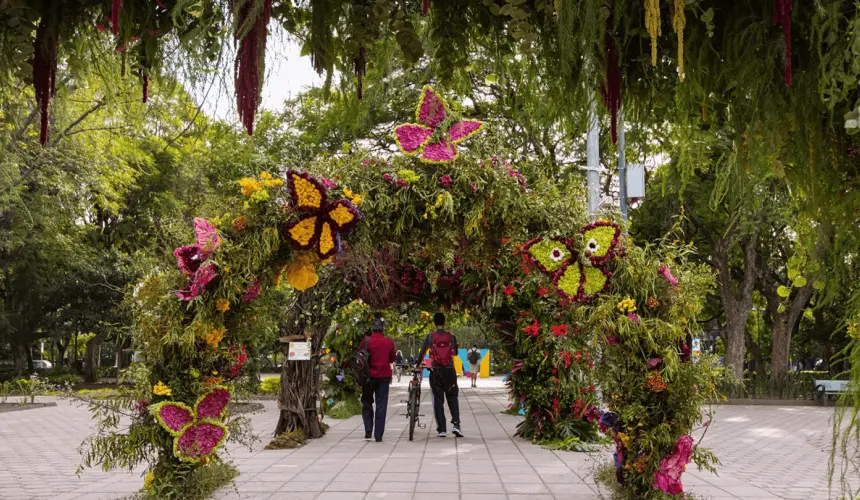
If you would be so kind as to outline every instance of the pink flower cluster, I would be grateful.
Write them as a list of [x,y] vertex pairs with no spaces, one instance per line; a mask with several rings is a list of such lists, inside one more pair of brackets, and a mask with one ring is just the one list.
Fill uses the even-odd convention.
[[231,356],[235,359],[235,363],[229,368],[228,375],[230,378],[234,378],[238,376],[243,366],[246,362],[248,357],[246,346],[234,346],[236,345],[230,347],[229,352]]
[[166,404],[158,408],[158,416],[167,428],[174,432],[178,432],[185,426],[193,422],[194,418],[193,414],[188,409],[172,404]]
[[219,444],[225,436],[225,431],[223,427],[212,423],[202,422],[189,427],[183,435],[179,437],[176,446],[177,451],[185,457],[196,458],[202,457],[210,455]]
[[683,486],[680,478],[691,459],[693,446],[693,438],[689,435],[684,435],[679,438],[672,453],[664,458],[661,462],[660,469],[655,472],[654,479],[652,487],[673,495],[678,495],[683,493]]
[[674,287],[678,286],[679,280],[675,277],[674,277],[668,267],[662,264],[659,265],[658,272]]
[[249,302],[256,298],[261,292],[261,280],[255,280],[246,292],[242,299],[242,302],[245,303]]
[[175,293],[181,300],[189,301],[202,294],[206,287],[217,275],[215,265],[211,263],[203,264],[220,244],[220,238],[217,233],[217,229],[209,222],[201,218],[194,218],[194,224],[197,244],[178,247],[174,252],[179,269],[192,280],[186,287]]
[[318,179],[320,183],[325,189],[330,190],[335,188],[338,186],[337,183],[327,178],[323,177],[318,177]]
[[527,184],[525,177],[520,173],[512,166],[507,162],[505,162],[505,166],[507,170],[508,176],[516,179],[521,186],[521,187],[526,188]]
[[220,418],[231,398],[229,391],[223,388],[215,388],[205,395],[199,402],[196,407],[198,419],[216,418]]
[[451,177],[452,176],[445,174],[447,175],[444,175],[440,176],[439,180],[440,182],[446,189],[451,187],[453,181]]

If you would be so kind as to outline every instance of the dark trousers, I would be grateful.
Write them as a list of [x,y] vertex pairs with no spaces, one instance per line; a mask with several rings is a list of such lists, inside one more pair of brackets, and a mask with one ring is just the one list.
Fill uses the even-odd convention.
[[[372,379],[363,389],[361,398],[362,406],[362,415],[366,434],[373,434],[376,439],[382,439],[385,427],[389,394],[390,380],[378,380]],[[373,405],[375,400],[376,408],[374,413]]]
[[453,367],[433,367],[430,383],[433,396],[434,415],[437,423],[437,432],[446,432],[446,420],[444,408],[445,401],[447,401],[448,408],[451,414],[451,422],[456,426],[460,424],[459,415],[459,410],[457,376]]

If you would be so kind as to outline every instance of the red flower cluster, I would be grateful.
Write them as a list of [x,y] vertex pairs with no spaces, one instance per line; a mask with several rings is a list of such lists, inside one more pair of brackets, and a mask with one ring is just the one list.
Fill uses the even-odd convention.
[[535,319],[528,327],[524,328],[524,331],[533,337],[537,337],[540,333],[540,325],[539,321]]
[[[571,354],[567,351],[562,351],[561,350],[560,355],[565,364],[565,368],[569,368],[570,367],[572,363]],[[579,352],[577,352],[576,355],[579,356]]]
[[229,350],[230,355],[234,358],[235,362],[229,369],[228,374],[229,378],[236,378],[240,373],[242,368],[246,362],[248,357],[247,351],[245,346],[238,346],[232,345]]
[[544,287],[540,287],[537,291],[537,294],[541,297],[542,297],[548,294],[551,290]]
[[515,288],[511,285],[507,285],[504,289],[504,291],[505,295],[510,296],[514,295],[516,292]]
[[551,329],[552,333],[557,337],[565,336],[567,335],[569,331],[568,326],[563,324],[563,325],[552,326]]

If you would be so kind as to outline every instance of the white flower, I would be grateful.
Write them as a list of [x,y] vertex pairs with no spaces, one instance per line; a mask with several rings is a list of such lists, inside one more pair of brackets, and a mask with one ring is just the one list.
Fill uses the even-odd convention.
[[554,247],[550,252],[550,257],[553,261],[558,262],[562,261],[564,258],[564,252],[561,248],[557,247]]
[[592,254],[597,252],[600,248],[600,246],[596,240],[596,239],[592,238],[587,242],[586,247],[588,251],[588,252],[593,253]]

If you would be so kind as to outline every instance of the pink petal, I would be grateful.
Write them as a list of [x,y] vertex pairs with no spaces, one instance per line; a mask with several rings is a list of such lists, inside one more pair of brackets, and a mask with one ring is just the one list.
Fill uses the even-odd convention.
[[404,124],[395,128],[394,134],[396,141],[403,152],[408,155],[417,154],[433,133],[433,129],[417,124]]
[[420,124],[425,125],[433,129],[448,116],[445,106],[445,102],[430,86],[424,87],[417,112],[417,120]]
[[199,218],[194,218],[194,224],[197,242],[197,245],[202,249],[203,259],[204,260],[217,248],[220,243],[220,239],[217,233],[217,229],[210,223],[206,220],[198,217]]
[[178,437],[175,444],[177,455],[183,458],[190,458],[194,459],[206,456],[211,455],[214,451],[223,441],[227,433],[227,429],[218,423],[204,421],[199,423],[194,424],[188,427],[183,434]]
[[457,143],[467,138],[477,132],[482,128],[483,124],[482,122],[474,120],[462,120],[452,125],[449,131],[449,138],[453,143]]
[[431,142],[425,146],[420,157],[422,161],[429,163],[445,163],[453,161],[457,156],[457,151],[455,145],[443,138],[440,142]]

